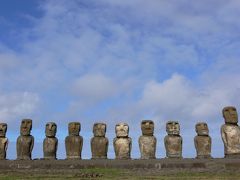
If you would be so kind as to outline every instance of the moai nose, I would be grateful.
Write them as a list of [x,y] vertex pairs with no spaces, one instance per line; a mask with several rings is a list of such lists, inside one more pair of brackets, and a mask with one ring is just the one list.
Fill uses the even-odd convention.
[[233,115],[236,113],[234,111],[230,111],[230,114]]

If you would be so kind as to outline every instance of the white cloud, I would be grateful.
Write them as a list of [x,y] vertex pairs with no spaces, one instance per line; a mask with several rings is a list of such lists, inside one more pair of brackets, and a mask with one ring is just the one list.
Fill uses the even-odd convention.
[[[116,0],[82,1],[53,0],[41,2],[41,8],[43,13],[41,17],[31,19],[34,27],[22,28],[15,43],[20,47],[17,51],[14,47],[1,45],[0,50],[0,88],[2,92],[0,99],[0,116],[4,119],[20,119],[35,112],[38,107],[42,110],[38,121],[47,121],[50,117],[59,122],[59,129],[64,129],[66,125],[65,121],[76,118],[82,121],[85,132],[89,132],[93,121],[103,119],[107,121],[113,129],[109,129],[110,133],[114,134],[114,124],[118,121],[127,121],[133,128],[134,136],[140,132],[139,120],[146,118],[155,120],[158,131],[165,127],[165,121],[169,119],[175,119],[180,121],[188,136],[193,135],[194,123],[199,120],[204,120],[217,127],[224,122],[219,120],[222,107],[226,105],[234,105],[240,108],[239,87],[238,83],[240,79],[239,68],[239,33],[238,12],[239,2],[222,0],[191,2],[184,0],[165,1],[153,0]],[[40,97],[43,104],[39,104]],[[214,135],[219,138],[219,133]],[[186,142],[191,142],[189,138]]]
[[0,97],[0,114],[1,120],[7,123],[13,123],[17,119],[26,118],[30,118],[36,111],[40,101],[40,99],[38,95],[34,93],[28,92],[20,92],[18,93],[12,93],[2,94]]
[[112,96],[116,94],[117,88],[115,82],[111,79],[101,74],[87,74],[75,80],[75,81],[71,89],[73,93],[79,97],[84,100],[94,101],[95,103],[99,101],[100,100],[106,100],[107,98],[111,98]]

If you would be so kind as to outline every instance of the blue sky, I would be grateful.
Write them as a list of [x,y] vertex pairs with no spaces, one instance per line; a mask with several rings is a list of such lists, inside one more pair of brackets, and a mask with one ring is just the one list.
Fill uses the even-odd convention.
[[240,108],[240,59],[240,25],[238,17],[240,17],[240,2],[236,0],[204,0],[199,2],[183,0],[113,0],[75,0],[71,1],[63,0],[36,1],[26,0],[6,0],[1,2],[0,13],[0,114],[1,122],[7,122],[9,127],[7,135],[10,142],[7,158],[16,159],[15,144],[16,139],[19,134],[19,126],[22,118],[33,118],[33,134],[36,142],[32,158],[42,158],[42,142],[45,136],[44,131],[45,124],[50,121],[56,122],[58,126],[57,136],[59,140],[58,158],[65,159],[64,139],[67,134],[67,124],[71,121],[80,121],[82,125],[81,135],[84,139],[82,156],[87,159],[91,157],[90,151],[90,141],[94,122],[107,122],[107,136],[110,140],[109,149],[109,158],[114,158],[112,142],[115,135],[114,128],[117,122],[127,122],[130,127],[130,136],[133,140],[132,158],[140,158],[137,140],[141,134],[140,123],[142,119],[152,119],[155,123],[155,135],[158,139],[157,158],[165,157],[165,152],[163,139],[166,134],[165,125],[168,120],[176,120],[180,122],[183,141],[183,157],[195,157],[195,152],[193,140],[195,134],[195,123],[201,121],[205,121],[209,124],[210,134],[213,140],[212,153],[213,157],[223,157],[223,145],[220,135],[220,127],[224,122],[221,111],[224,106],[231,105]]

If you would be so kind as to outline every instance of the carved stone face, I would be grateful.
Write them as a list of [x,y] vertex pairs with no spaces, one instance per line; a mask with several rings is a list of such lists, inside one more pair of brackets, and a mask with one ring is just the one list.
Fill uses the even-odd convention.
[[225,123],[237,124],[238,122],[238,116],[236,108],[232,106],[228,106],[228,107],[223,108],[222,112],[223,114],[224,120],[225,118]]
[[176,121],[170,121],[168,122],[167,122],[166,126],[166,130],[169,136],[170,135],[179,135],[180,133],[180,126],[178,122]]
[[115,128],[115,132],[117,137],[128,137],[129,129],[129,128],[128,124],[124,123],[120,123],[116,125]]
[[206,135],[206,137],[209,133],[208,125],[206,123],[202,122],[198,123],[197,123],[195,127],[195,129],[198,135],[202,136]]
[[78,136],[79,136],[79,133],[81,129],[81,124],[78,122],[70,122],[68,125],[68,127],[69,135]]
[[5,137],[6,136],[7,128],[7,124],[5,123],[0,123],[0,137]]
[[106,129],[106,124],[102,123],[95,123],[93,127],[93,132],[95,137],[105,137]]
[[45,132],[46,136],[49,137],[55,137],[57,131],[57,127],[56,123],[52,122],[48,122],[46,125]]
[[20,131],[21,135],[26,136],[30,135],[32,128],[32,120],[30,119],[23,119],[21,123]]
[[143,120],[141,123],[141,128],[143,136],[144,135],[152,136],[154,132],[154,122],[150,120]]

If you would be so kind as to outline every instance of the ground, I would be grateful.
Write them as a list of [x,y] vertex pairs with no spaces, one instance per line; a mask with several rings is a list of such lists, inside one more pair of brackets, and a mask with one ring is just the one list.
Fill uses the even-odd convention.
[[126,179],[162,179],[171,180],[180,179],[184,180],[191,179],[212,179],[210,180],[219,179],[229,179],[234,180],[240,179],[240,175],[239,172],[217,172],[217,173],[193,171],[194,172],[180,171],[160,171],[144,169],[134,169],[128,170],[124,169],[98,168],[89,168],[85,169],[68,171],[60,171],[56,170],[54,173],[52,170],[48,172],[46,171],[43,172],[35,170],[36,171],[22,171],[14,172],[10,171],[0,172],[0,179],[6,180],[21,179],[25,180],[26,179],[65,179],[63,180],[70,179]]

